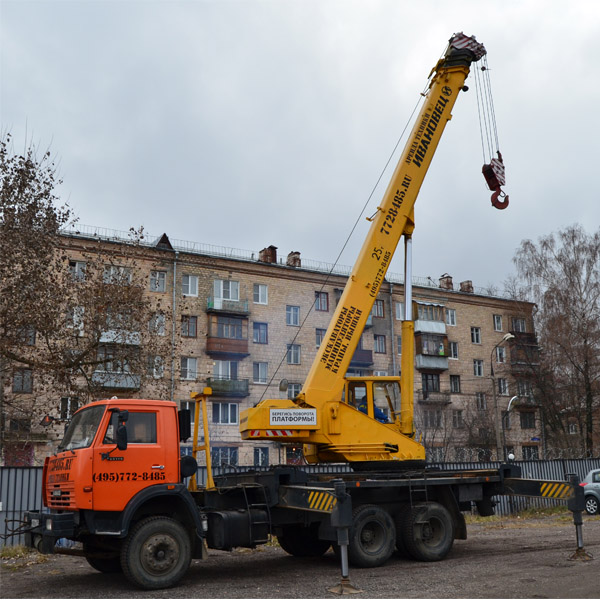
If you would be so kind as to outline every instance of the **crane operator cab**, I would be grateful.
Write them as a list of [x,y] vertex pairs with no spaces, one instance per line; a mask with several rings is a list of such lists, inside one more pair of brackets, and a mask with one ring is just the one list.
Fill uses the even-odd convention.
[[343,401],[362,412],[382,423],[394,423],[400,416],[400,387],[398,378],[356,378],[346,377]]

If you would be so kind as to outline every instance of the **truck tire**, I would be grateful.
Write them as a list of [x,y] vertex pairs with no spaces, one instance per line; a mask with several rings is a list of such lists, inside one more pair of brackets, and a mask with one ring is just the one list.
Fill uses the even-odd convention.
[[394,517],[394,522],[396,529],[396,549],[399,556],[406,558],[410,556],[407,550],[403,535],[404,528],[403,523],[409,513],[411,508],[409,504],[401,505],[398,513]]
[[289,526],[284,528],[281,534],[277,536],[279,544],[284,551],[293,556],[300,557],[321,557],[331,546],[331,542],[326,540],[322,540],[318,538],[318,531],[314,528],[308,528],[300,526]]
[[103,547],[89,542],[84,542],[83,547],[84,556],[89,565],[96,570],[103,573],[118,573],[122,572],[119,553],[116,548]]
[[454,539],[454,527],[452,518],[448,510],[441,504],[433,502],[415,505],[406,515],[402,522],[402,539],[407,551],[414,559],[427,562],[440,561],[448,554],[452,547]]
[[355,508],[353,512],[353,522],[349,537],[348,556],[350,564],[356,567],[364,567],[368,568],[380,566],[386,562],[392,555],[396,542],[396,531],[393,519],[387,511],[376,505],[363,505]]
[[598,500],[593,496],[589,495],[585,497],[585,504],[586,512],[591,515],[595,515],[598,514],[599,506]]
[[123,545],[121,552],[121,566],[126,577],[134,584],[144,589],[159,589],[171,587],[177,583],[186,572],[191,562],[191,541],[182,524],[172,518],[157,516],[144,519],[132,528]]

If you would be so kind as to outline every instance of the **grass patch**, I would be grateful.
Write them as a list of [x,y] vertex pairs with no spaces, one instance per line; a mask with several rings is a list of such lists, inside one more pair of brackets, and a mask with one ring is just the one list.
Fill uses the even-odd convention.
[[13,571],[35,564],[45,563],[48,559],[48,556],[43,555],[32,549],[21,545],[17,546],[7,546],[0,548],[0,560],[2,564],[2,567]]

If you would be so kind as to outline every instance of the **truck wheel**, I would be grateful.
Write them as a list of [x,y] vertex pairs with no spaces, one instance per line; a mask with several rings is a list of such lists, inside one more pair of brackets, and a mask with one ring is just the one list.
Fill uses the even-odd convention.
[[277,536],[279,544],[284,551],[293,556],[300,557],[321,557],[331,546],[331,542],[326,540],[322,540],[318,538],[318,532],[313,528],[309,528],[298,526],[290,526],[284,528],[281,534]]
[[454,539],[454,528],[452,518],[448,510],[441,504],[434,502],[415,505],[406,515],[402,523],[402,536],[406,549],[411,556],[417,560],[429,562],[442,560],[448,553],[452,547]]
[[101,547],[95,544],[88,542],[84,542],[83,547],[84,556],[89,565],[96,570],[103,573],[118,573],[122,572],[119,553],[117,549],[110,549],[106,547]]
[[591,515],[595,515],[598,514],[599,505],[598,504],[598,500],[593,496],[587,496],[585,499],[585,504],[586,512]]
[[126,577],[135,584],[144,589],[159,589],[174,586],[183,576],[191,563],[191,541],[182,524],[171,518],[157,516],[144,519],[135,525],[130,532],[123,545],[121,553],[121,566]]
[[403,534],[404,527],[403,526],[404,521],[409,513],[411,508],[409,504],[405,504],[400,506],[400,511],[394,516],[394,522],[396,529],[396,550],[401,557],[405,558],[410,556],[408,552],[404,541]]
[[389,513],[378,505],[362,505],[353,510],[353,523],[349,536],[348,557],[351,564],[357,567],[376,567],[385,563],[393,553],[396,540],[396,532],[394,523]]

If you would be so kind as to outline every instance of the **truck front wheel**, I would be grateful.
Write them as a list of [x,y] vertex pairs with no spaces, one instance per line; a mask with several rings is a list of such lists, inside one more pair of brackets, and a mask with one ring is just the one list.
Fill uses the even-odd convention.
[[452,517],[447,509],[441,504],[434,502],[429,502],[414,506],[407,512],[402,520],[402,540],[408,553],[415,559],[428,562],[442,560],[452,548],[454,537],[454,529]]
[[353,512],[353,522],[349,538],[348,555],[350,564],[357,567],[376,567],[385,563],[393,553],[396,542],[396,532],[394,522],[390,514],[382,508],[376,505],[363,505],[356,508]]
[[130,532],[123,545],[121,553],[121,564],[123,572],[130,581],[144,589],[160,589],[174,586],[183,576],[191,563],[191,541],[182,524],[173,519],[165,517],[149,517],[136,524]]

